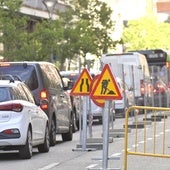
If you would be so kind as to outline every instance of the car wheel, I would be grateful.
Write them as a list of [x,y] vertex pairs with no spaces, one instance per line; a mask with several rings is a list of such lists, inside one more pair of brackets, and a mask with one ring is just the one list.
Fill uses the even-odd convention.
[[70,123],[69,128],[69,132],[67,133],[63,133],[62,136],[62,140],[65,141],[71,141],[72,140],[73,132],[73,125],[74,119],[72,114]]
[[77,129],[79,132],[80,129],[79,118],[76,120]]
[[47,124],[46,127],[45,132],[44,143],[38,146],[38,148],[39,152],[43,153],[44,152],[48,152],[49,150],[50,145],[49,138],[49,129]]
[[50,137],[50,146],[54,146],[56,143],[56,128],[54,119],[53,118],[51,124]]
[[27,134],[26,144],[19,149],[19,154],[22,159],[30,159],[32,156],[32,135],[31,130],[29,127]]

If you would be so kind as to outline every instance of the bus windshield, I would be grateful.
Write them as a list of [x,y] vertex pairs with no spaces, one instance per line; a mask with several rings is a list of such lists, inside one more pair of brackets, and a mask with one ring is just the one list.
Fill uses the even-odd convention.
[[160,49],[150,49],[146,50],[137,50],[132,52],[137,52],[142,54],[145,55],[146,59],[148,63],[151,79],[155,81],[157,80],[161,80],[167,85],[169,85],[170,80],[168,79],[170,79],[168,75],[169,75],[169,68],[167,66],[167,54],[164,50]]

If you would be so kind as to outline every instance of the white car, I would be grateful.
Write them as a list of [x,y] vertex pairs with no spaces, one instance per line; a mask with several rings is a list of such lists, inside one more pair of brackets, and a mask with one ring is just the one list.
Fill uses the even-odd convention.
[[32,150],[34,146],[38,147],[39,152],[49,152],[49,133],[48,118],[46,114],[42,111],[40,107],[35,104],[34,99],[31,93],[25,84],[19,81],[13,80],[15,79],[10,78],[10,80],[0,80],[0,150],[19,150],[19,154],[22,159],[30,159],[32,156]]

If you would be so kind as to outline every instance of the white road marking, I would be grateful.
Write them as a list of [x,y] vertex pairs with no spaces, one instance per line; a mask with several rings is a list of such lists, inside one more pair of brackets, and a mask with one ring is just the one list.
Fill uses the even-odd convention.
[[147,138],[148,141],[154,139],[152,138]]
[[119,156],[123,153],[115,153],[110,156],[110,157]]
[[97,166],[99,164],[92,164],[87,167],[85,168],[87,169],[91,169]]
[[139,144],[135,144],[131,146],[134,147],[132,148],[137,147],[139,146]]
[[54,167],[59,165],[59,163],[53,163],[51,164],[50,164],[44,167],[37,169],[40,170],[48,170]]

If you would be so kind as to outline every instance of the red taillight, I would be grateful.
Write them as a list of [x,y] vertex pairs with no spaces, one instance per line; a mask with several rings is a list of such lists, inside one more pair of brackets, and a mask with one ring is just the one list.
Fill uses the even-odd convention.
[[20,133],[19,129],[13,128],[15,129],[6,129],[1,132],[0,133],[1,133],[3,138],[1,139],[6,139],[19,138],[21,136]]
[[40,93],[40,99],[47,99],[48,98],[48,94],[46,90],[42,90]]
[[41,109],[46,110],[48,109],[48,94],[46,90],[42,90],[40,93],[40,105]]
[[19,130],[17,129],[7,129],[5,130],[1,133],[8,134],[18,134],[19,132]]
[[157,88],[158,88],[158,92],[162,93],[166,91],[165,90],[163,86],[162,85],[158,85]]
[[40,106],[42,110],[47,110],[48,108],[48,104],[41,104]]
[[141,94],[144,94],[145,93],[145,89],[144,82],[143,80],[140,80],[140,88]]
[[24,106],[19,103],[11,103],[9,104],[1,104],[0,106],[0,110],[3,111],[10,111],[21,112],[23,108],[23,107]]
[[141,94],[144,94],[145,92],[145,88],[143,87],[141,87]]

